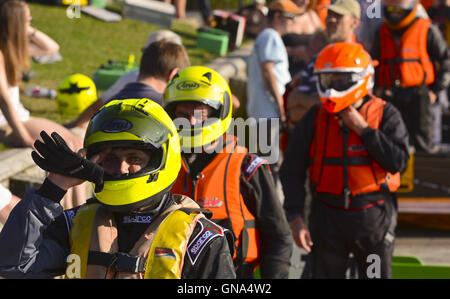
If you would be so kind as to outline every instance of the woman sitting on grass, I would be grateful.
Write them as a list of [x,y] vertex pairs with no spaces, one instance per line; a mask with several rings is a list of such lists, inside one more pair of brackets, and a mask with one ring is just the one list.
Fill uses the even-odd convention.
[[[34,53],[44,53],[48,50],[53,52],[54,43],[47,35],[30,26],[31,18],[30,9],[24,1],[14,0],[3,0],[0,5],[0,142],[11,147],[33,147],[34,140],[40,138],[39,133],[43,130],[50,132],[56,131],[65,139],[72,150],[77,151],[82,147],[82,139],[72,133],[62,126],[48,119],[31,117],[29,111],[21,104],[19,96],[19,85],[23,72],[28,70],[30,65],[30,56]],[[86,192],[83,185],[67,193],[65,203],[65,208],[70,208],[85,202]],[[40,52],[35,48],[40,47]]]

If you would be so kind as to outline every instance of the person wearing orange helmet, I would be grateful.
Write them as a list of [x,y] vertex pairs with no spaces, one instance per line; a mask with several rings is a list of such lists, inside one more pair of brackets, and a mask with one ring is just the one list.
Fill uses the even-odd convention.
[[[396,201],[394,192],[400,185],[399,173],[405,169],[408,159],[408,134],[399,112],[394,106],[372,95],[374,64],[368,53],[358,44],[342,42],[328,45],[319,53],[313,70],[317,77],[316,87],[320,98],[320,103],[312,107],[297,125],[285,153],[285,159],[281,167],[280,173],[285,199],[284,206],[296,245],[311,253],[312,278],[344,278],[350,252],[357,261],[359,278],[373,277],[390,278],[393,248],[394,232],[396,224]],[[305,189],[304,185],[307,178],[312,192],[311,212],[307,229],[304,219]],[[375,274],[371,272],[366,261],[370,254],[376,254],[380,261],[380,267]]]
[[319,33],[312,39],[310,47],[314,49],[304,69],[298,72],[290,84],[292,89],[286,96],[287,113],[289,120],[292,124],[296,124],[301,119],[311,106],[312,106],[320,101],[315,88],[316,83],[313,74],[314,65],[318,54],[328,43],[345,42],[356,42],[355,32],[360,24],[361,14],[361,6],[357,0],[338,0],[326,7],[328,11],[326,18],[326,40],[320,42]]
[[418,151],[429,153],[436,153],[439,149],[433,142],[433,124],[434,118],[432,109],[439,93],[450,86],[450,50],[444,38],[436,25],[432,24],[431,20],[419,16],[419,0],[383,0],[383,6],[384,22],[378,30],[378,37],[375,41],[372,50],[372,57],[380,62],[375,80],[377,94],[390,101],[400,110],[409,132],[411,145]]

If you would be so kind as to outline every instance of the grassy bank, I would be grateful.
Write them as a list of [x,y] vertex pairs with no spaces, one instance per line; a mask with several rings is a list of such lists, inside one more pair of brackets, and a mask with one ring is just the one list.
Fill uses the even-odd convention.
[[[63,57],[63,61],[52,64],[41,65],[33,62],[32,67],[36,74],[34,78],[28,83],[24,83],[20,86],[23,89],[32,84],[39,85],[56,89],[62,80],[67,76],[74,73],[82,73],[88,76],[92,77],[101,64],[105,64],[110,59],[118,61],[126,61],[129,55],[133,54],[139,63],[141,55],[141,49],[144,44],[148,34],[161,28],[155,25],[143,22],[126,19],[115,23],[107,23],[83,14],[78,18],[69,19],[66,14],[66,7],[45,5],[29,3],[33,20],[31,25],[45,32],[60,44],[60,52]],[[209,62],[217,57],[212,54],[195,48],[196,29],[186,24],[175,22],[172,29],[181,35],[193,65],[199,65]],[[68,117],[59,114],[55,100],[30,98],[22,94],[21,100],[25,107],[30,110],[32,115],[51,119],[59,123],[69,121]]]

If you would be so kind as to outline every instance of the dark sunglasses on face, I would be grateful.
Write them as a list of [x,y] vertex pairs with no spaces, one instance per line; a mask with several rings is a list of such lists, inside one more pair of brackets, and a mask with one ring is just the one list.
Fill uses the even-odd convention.
[[283,12],[282,15],[283,16],[287,18],[292,20],[295,19],[296,15],[291,13],[285,12]]
[[406,9],[401,7],[389,6],[385,6],[385,10],[389,13],[404,13],[408,10]]

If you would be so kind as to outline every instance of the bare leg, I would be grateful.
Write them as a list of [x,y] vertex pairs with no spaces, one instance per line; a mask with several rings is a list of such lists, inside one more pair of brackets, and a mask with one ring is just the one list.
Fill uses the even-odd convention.
[[21,200],[20,198],[16,196],[11,194],[11,198],[8,204],[0,210],[0,223],[5,224],[9,216],[10,213],[17,203]]
[[[185,17],[186,4],[186,0],[173,0],[176,11],[176,15],[177,19],[184,19]],[[165,3],[171,4],[173,2],[170,0],[164,0]]]
[[[47,119],[41,118],[37,118],[33,117],[24,124],[32,137],[36,139],[40,139],[40,132],[44,129],[49,135],[53,132],[56,132],[61,135],[71,149],[76,152],[83,147],[82,138],[74,134],[64,127],[54,122]],[[86,201],[87,197],[86,189],[88,185],[86,182],[80,185],[75,187],[68,191],[63,199],[62,204],[65,209],[69,209],[81,205]]]

